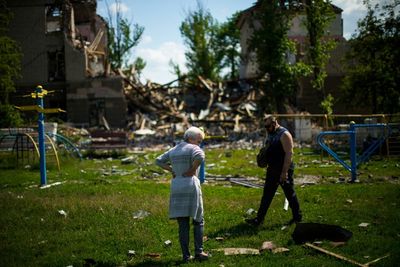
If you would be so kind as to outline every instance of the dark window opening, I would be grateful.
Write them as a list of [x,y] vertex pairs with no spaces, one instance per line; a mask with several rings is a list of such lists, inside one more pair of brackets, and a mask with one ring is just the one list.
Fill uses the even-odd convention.
[[49,51],[48,54],[48,81],[52,82],[53,81],[64,81],[65,79],[65,63],[64,54],[63,50],[57,50],[55,51]]

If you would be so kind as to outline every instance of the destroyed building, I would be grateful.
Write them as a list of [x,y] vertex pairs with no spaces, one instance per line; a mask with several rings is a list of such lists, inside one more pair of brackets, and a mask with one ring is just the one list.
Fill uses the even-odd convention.
[[[332,94],[337,99],[340,95],[340,86],[345,74],[343,70],[343,62],[344,56],[349,47],[347,42],[343,36],[343,28],[342,9],[332,4],[332,9],[335,15],[326,31],[325,38],[336,41],[336,46],[330,53],[330,58],[326,67],[327,75],[325,82],[325,91]],[[253,33],[253,29],[252,25],[256,25],[257,13],[260,12],[260,3],[259,1],[251,7],[241,12],[237,25],[240,30],[241,58],[240,75],[240,79],[247,79],[256,78],[260,76],[257,65],[255,52],[249,49],[249,40]],[[306,15],[305,11],[302,5],[304,1],[288,1],[290,8],[296,8],[296,15],[292,18],[290,30],[287,32],[289,39],[296,41],[297,54],[292,54],[288,55],[288,60],[292,63],[306,60],[306,56],[308,39],[308,33],[305,25]],[[312,87],[309,77],[300,79],[296,99],[296,105],[298,110],[313,113],[321,113],[320,105],[322,98],[322,94],[319,95]],[[363,112],[356,107],[349,107],[344,105],[344,103],[335,103],[335,113]]]
[[124,94],[122,78],[116,75],[111,75],[107,55],[107,22],[96,13],[97,0],[7,0],[7,6],[13,14],[9,32],[10,37],[17,41],[21,48],[22,55],[22,76],[16,83],[17,92],[13,97],[13,104],[26,105],[32,105],[32,98],[21,98],[21,95],[28,94],[34,90],[37,85],[41,85],[48,90],[54,90],[53,94],[45,98],[45,107],[54,108],[62,108],[68,112],[61,118],[77,126],[89,127],[101,125],[105,123],[114,128],[126,126],[126,112],[127,106]]

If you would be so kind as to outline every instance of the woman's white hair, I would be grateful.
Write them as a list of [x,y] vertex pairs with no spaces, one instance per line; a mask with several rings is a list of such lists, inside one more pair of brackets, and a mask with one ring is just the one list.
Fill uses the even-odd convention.
[[204,132],[204,131],[197,127],[192,126],[185,131],[184,136],[184,140],[188,140],[190,138],[195,138],[199,135],[201,135],[204,140],[205,135]]

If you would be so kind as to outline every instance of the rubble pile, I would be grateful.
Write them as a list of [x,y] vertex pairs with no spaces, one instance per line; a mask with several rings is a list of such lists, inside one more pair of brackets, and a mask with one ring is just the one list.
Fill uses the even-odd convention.
[[[258,120],[256,116],[257,108],[256,104],[257,92],[253,86],[245,82],[215,83],[198,76],[198,84],[190,84],[184,78],[176,80],[164,85],[153,83],[149,81],[145,84],[141,83],[134,74],[127,75],[121,72],[117,73],[124,78],[124,89],[126,98],[128,102],[129,121],[128,128],[134,131],[136,136],[151,135],[161,137],[169,136],[173,138],[175,134],[182,133],[190,125],[194,125],[204,127],[210,136],[237,136],[243,133],[247,134],[258,131]],[[179,85],[174,85],[175,81]]]

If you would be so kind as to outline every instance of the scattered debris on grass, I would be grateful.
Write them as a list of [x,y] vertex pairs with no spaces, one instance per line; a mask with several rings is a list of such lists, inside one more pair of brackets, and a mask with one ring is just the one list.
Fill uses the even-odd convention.
[[221,248],[219,249],[214,249],[214,251],[220,251],[224,252],[224,255],[259,255],[260,253],[261,252],[257,249],[249,248]]
[[67,217],[67,213],[63,210],[58,210],[58,213],[66,218]]
[[253,209],[251,208],[247,210],[246,213],[249,217],[250,216],[254,214],[255,213],[257,212]]
[[291,251],[287,248],[283,247],[280,247],[272,249],[272,253],[274,254],[287,252]]
[[50,184],[44,185],[39,187],[40,189],[44,189],[49,188],[53,186],[60,185],[64,183],[65,183],[65,181],[63,182],[57,182]]
[[134,257],[136,255],[136,251],[134,250],[128,250],[128,253],[127,253],[129,257]]
[[357,226],[364,228],[365,228],[369,226],[369,223],[361,223]]
[[351,263],[358,266],[363,267],[367,267],[374,263],[375,263],[385,258],[390,256],[390,254],[388,254],[386,255],[369,262],[363,264],[361,263],[344,256],[341,255],[327,250],[314,245],[310,243],[305,243],[305,246],[312,248],[318,251],[323,253],[337,258]]
[[133,212],[133,219],[142,219],[150,215],[150,212],[148,212],[143,210],[139,210],[135,212]]
[[148,257],[156,259],[160,259],[161,258],[161,254],[159,253],[146,253],[145,256]]
[[260,252],[267,250],[271,251],[276,248],[276,245],[271,241],[267,241],[263,242],[263,243],[260,249]]

